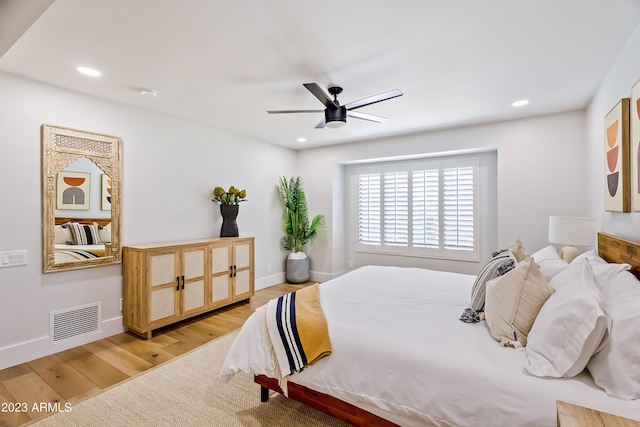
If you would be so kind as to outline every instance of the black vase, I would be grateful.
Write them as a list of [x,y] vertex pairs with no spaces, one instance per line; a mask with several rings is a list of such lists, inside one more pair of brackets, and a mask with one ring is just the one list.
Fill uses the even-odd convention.
[[239,204],[232,205],[220,204],[220,210],[223,221],[220,234],[220,237],[238,237],[239,235],[238,228],[236,220],[239,210]]

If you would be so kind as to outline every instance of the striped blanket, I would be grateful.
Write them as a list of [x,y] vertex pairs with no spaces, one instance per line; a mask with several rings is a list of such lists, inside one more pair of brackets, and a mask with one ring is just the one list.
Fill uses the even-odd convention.
[[308,365],[331,353],[331,346],[326,319],[320,303],[319,285],[315,284],[270,301],[266,308],[266,324],[270,340],[277,360],[277,364],[283,377],[302,371]]

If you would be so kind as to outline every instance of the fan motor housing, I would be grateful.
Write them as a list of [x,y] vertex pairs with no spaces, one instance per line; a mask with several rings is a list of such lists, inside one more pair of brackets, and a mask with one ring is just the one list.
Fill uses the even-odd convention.
[[329,124],[333,122],[335,128],[341,125],[334,122],[342,122],[342,124],[346,124],[347,111],[344,106],[341,106],[333,110],[328,108],[324,110],[325,116],[325,121],[327,126],[331,127]]

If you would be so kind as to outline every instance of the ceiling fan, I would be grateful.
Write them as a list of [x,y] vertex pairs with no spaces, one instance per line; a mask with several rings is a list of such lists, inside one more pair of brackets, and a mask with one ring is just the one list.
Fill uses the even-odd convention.
[[326,126],[330,128],[337,128],[345,125],[347,117],[370,121],[380,123],[386,120],[386,118],[374,115],[352,111],[355,109],[397,97],[404,95],[400,90],[396,89],[385,92],[342,105],[338,101],[337,96],[343,91],[342,87],[333,84],[328,86],[328,92],[334,97],[333,101],[321,88],[317,83],[305,83],[304,86],[327,107],[323,110],[272,110],[266,111],[270,114],[305,113],[324,112],[324,118],[316,124],[315,128],[323,128]]

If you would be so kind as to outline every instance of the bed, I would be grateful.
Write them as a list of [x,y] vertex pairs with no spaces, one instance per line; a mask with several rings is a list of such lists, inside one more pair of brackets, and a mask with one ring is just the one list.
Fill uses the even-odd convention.
[[[55,217],[55,236],[54,240],[55,258],[56,264],[93,259],[111,256],[111,241],[110,218],[71,218]],[[73,224],[74,229],[70,224]]]
[[[228,380],[239,371],[251,374],[262,389],[263,402],[268,396],[268,389],[282,393],[284,387],[287,396],[355,425],[453,426],[556,426],[556,401],[564,401],[635,419],[640,419],[640,399],[630,400],[609,396],[594,380],[587,370],[571,378],[541,378],[523,373],[526,352],[500,346],[492,336],[485,322],[467,323],[459,321],[461,311],[468,307],[475,276],[411,268],[366,266],[322,284],[320,293],[331,340],[332,354],[280,382],[268,341],[255,316],[248,318],[230,349],[221,371],[222,380]],[[599,255],[608,262],[629,263],[634,271],[638,271],[640,246],[611,236],[599,234]]]

